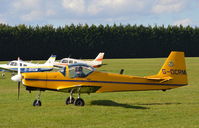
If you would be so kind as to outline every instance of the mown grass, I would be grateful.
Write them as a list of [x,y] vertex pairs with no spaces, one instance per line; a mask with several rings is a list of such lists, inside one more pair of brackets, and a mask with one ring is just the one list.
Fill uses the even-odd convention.
[[[149,91],[127,92],[103,93],[87,95],[81,95],[87,104],[83,107],[77,107],[73,105],[65,106],[65,98],[69,96],[69,94],[56,92],[47,91],[43,93],[41,98],[42,102],[42,107],[33,107],[32,103],[35,98],[37,92],[28,93],[23,86],[21,90],[20,100],[17,100],[17,84],[10,80],[10,73],[6,73],[6,79],[0,79],[0,127],[4,128],[8,127],[23,128],[56,128],[54,127],[63,128],[108,128],[112,127],[117,128],[130,128],[134,127],[145,128],[198,128],[199,126],[199,78],[199,58],[186,58],[188,75],[189,75],[189,84],[191,85],[171,90],[165,92],[159,91]],[[164,62],[165,58],[159,58],[155,59],[110,59],[104,61],[105,65],[97,70],[119,73],[120,69],[125,69],[125,74],[141,76],[156,74]]]

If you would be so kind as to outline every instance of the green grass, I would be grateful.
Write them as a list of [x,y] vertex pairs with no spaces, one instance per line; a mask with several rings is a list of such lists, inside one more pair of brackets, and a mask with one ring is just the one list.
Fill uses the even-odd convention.
[[[199,126],[199,72],[199,58],[186,58],[188,75],[189,75],[189,84],[191,85],[171,90],[165,92],[159,91],[116,92],[114,93],[103,93],[87,95],[81,95],[87,104],[83,107],[77,107],[73,105],[65,106],[65,98],[70,95],[65,93],[47,91],[43,93],[41,98],[42,102],[42,107],[33,107],[32,103],[38,92],[28,93],[23,86],[21,90],[20,100],[17,100],[17,84],[10,80],[10,73],[6,73],[6,79],[0,79],[0,127],[5,128],[9,127],[20,128],[63,128],[111,128],[109,127],[118,128],[172,128],[198,128]],[[97,70],[119,73],[121,68],[125,69],[125,74],[141,76],[156,74],[166,59],[160,58],[162,59],[115,59],[105,60],[106,65],[103,66]]]

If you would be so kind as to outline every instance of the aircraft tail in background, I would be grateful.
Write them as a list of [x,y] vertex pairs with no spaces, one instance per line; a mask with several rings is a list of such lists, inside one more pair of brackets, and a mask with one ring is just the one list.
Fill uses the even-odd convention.
[[56,55],[51,55],[50,58],[43,64],[54,64],[54,63],[56,59]]
[[99,55],[93,60],[95,61],[102,62],[104,57],[104,53],[100,52],[102,53],[97,54]]
[[97,57],[92,61],[91,60],[92,66],[96,68],[96,67],[100,67],[102,64],[103,59],[104,57],[104,53],[100,52],[102,53],[99,53]]

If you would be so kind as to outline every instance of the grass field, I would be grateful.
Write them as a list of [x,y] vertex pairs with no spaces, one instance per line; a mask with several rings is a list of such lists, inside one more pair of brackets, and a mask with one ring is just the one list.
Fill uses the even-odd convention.
[[[112,128],[110,127],[117,128],[198,128],[199,126],[199,58],[186,58],[187,69],[189,80],[189,86],[182,87],[164,92],[160,91],[144,91],[126,92],[104,93],[96,93],[89,95],[85,94],[81,96],[87,104],[83,107],[77,107],[73,105],[65,106],[65,98],[70,95],[65,93],[47,91],[43,93],[41,97],[42,103],[42,107],[33,107],[32,103],[35,98],[37,92],[28,93],[23,86],[21,90],[20,100],[17,100],[17,84],[11,81],[9,72],[6,75],[6,79],[0,79],[0,127],[5,128],[11,127],[18,128]],[[125,74],[141,76],[156,74],[159,70],[166,59],[164,57],[159,59],[112,59],[103,61],[107,64],[97,70],[119,73],[121,68],[125,69]]]

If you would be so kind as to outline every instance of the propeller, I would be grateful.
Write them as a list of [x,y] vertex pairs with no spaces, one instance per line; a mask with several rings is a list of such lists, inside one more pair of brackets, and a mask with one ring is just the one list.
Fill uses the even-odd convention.
[[17,66],[18,64],[18,71],[17,75],[12,76],[11,79],[12,80],[16,82],[18,82],[18,98],[19,100],[20,91],[20,87],[22,76],[21,77],[20,66],[20,61],[19,63],[20,58],[18,56]]

